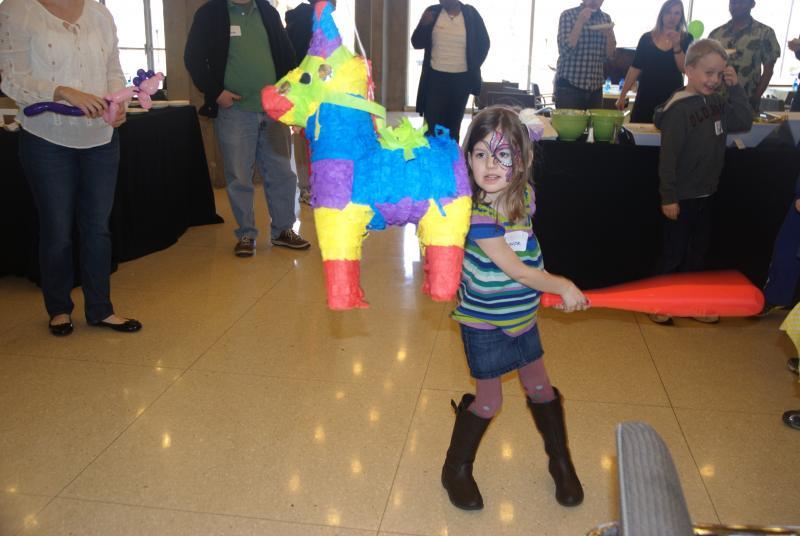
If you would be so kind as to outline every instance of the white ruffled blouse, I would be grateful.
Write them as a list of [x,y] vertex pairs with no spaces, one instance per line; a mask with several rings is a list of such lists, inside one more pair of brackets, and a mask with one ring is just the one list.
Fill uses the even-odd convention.
[[36,0],[4,0],[0,5],[0,71],[2,75],[2,91],[16,102],[20,108],[18,119],[26,131],[53,143],[70,148],[88,148],[107,144],[111,139],[114,130],[101,118],[74,117],[48,112],[32,117],[26,117],[20,109],[37,102],[52,101],[56,86],[67,86],[102,97],[123,88],[125,80],[120,64],[116,30],[112,16],[105,6],[94,0],[85,0],[82,14],[73,25],[53,15]]

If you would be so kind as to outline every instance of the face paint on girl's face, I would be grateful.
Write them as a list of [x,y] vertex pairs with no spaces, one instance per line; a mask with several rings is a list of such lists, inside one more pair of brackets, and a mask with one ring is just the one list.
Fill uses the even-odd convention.
[[492,157],[499,165],[506,169],[506,180],[510,181],[513,174],[513,166],[514,154],[512,146],[507,140],[502,132],[498,130],[492,133],[488,143],[484,139],[480,142],[486,146],[488,150],[488,155]]

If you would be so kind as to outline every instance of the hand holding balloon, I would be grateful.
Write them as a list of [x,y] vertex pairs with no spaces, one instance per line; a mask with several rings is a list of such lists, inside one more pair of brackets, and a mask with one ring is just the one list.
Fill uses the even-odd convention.
[[65,86],[58,86],[54,93],[54,97],[58,100],[63,100],[68,102],[73,106],[77,108],[85,115],[91,118],[100,117],[107,109],[107,103],[103,98],[93,94],[84,92],[74,88]]
[[35,116],[48,111],[63,115],[97,117],[101,116],[110,125],[115,127],[125,121],[120,120],[120,105],[136,97],[144,109],[148,109],[152,106],[150,96],[156,92],[160,83],[164,80],[164,75],[160,73],[155,73],[151,70],[146,72],[141,68],[133,81],[134,85],[122,89],[103,98],[65,86],[59,86],[53,97],[59,100],[66,100],[72,106],[57,102],[40,102],[25,107],[23,111],[26,116]]

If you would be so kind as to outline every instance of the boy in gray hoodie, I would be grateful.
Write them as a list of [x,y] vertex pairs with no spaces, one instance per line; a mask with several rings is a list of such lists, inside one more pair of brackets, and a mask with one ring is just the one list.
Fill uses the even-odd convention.
[[[661,207],[664,216],[662,226],[663,244],[658,269],[659,274],[703,270],[710,237],[712,199],[717,189],[724,162],[728,132],[747,131],[752,127],[753,113],[735,70],[727,65],[728,55],[716,40],[702,39],[692,44],[686,55],[686,73],[688,80],[686,87],[674,93],[668,101],[657,108],[654,119],[662,135],[659,168]],[[665,315],[651,315],[650,319],[657,323],[671,323],[671,318]],[[699,321],[716,322],[717,317],[695,317]],[[724,94],[719,91],[723,81],[727,88]]]

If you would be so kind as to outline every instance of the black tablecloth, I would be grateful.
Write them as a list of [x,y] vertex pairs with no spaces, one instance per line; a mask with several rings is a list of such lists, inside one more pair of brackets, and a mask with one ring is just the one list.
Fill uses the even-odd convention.
[[[171,107],[162,109],[152,109],[148,113],[128,116],[127,122],[120,127],[121,158],[115,199],[110,222],[114,262],[131,260],[165,248],[175,243],[189,226],[223,222],[215,211],[215,206],[198,119],[194,107]],[[38,279],[38,227],[35,208],[16,153],[18,134],[0,130],[0,164],[2,171],[0,205],[0,229],[4,242],[3,253],[0,257],[0,276],[12,274]]]
[[[660,248],[660,204],[657,172],[659,148],[595,143],[546,141],[539,144],[534,165],[534,179],[538,208],[533,225],[542,246],[545,264],[549,271],[572,278],[580,288],[598,288],[651,276]],[[709,255],[708,269],[738,269],[759,287],[765,282],[775,238],[794,196],[794,185],[800,169],[800,151],[790,147],[740,149],[728,149],[715,204],[712,245]]]

